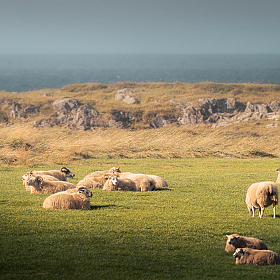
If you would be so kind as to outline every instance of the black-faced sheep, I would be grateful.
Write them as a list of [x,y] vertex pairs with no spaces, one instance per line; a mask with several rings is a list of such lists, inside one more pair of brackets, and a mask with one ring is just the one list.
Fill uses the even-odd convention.
[[118,175],[119,179],[129,179],[135,182],[137,192],[138,191],[152,191],[156,190],[156,182],[152,178],[147,175],[143,174],[138,174],[129,172],[125,172],[123,173],[119,173]]
[[259,217],[261,218],[263,217],[264,209],[265,208],[273,204],[273,208],[274,218],[276,217],[276,206],[278,203],[278,187],[276,183],[269,181],[265,182],[263,182],[255,183],[250,186],[247,191],[246,198],[244,203],[246,204],[249,211],[249,214],[254,217],[255,209],[259,209]]
[[72,178],[76,175],[74,173],[70,171],[67,167],[63,167],[59,170],[55,170],[43,171],[31,171],[33,175],[49,175],[55,177],[61,181],[67,181],[67,177],[68,178],[74,179]]
[[[34,176],[32,172],[33,171],[29,172],[28,172],[22,176],[23,184],[25,185],[26,191],[30,191],[31,189],[29,185],[27,185],[27,181],[33,176]],[[58,181],[60,180],[55,177],[48,175],[40,175],[44,180],[49,181]]]
[[103,187],[103,190],[110,191],[136,191],[136,185],[134,181],[125,178],[121,179],[118,178],[117,174],[111,173],[109,173],[105,175],[106,181]]
[[64,181],[48,181],[43,179],[43,177],[39,176],[32,176],[27,182],[27,184],[30,188],[31,189],[31,193],[55,193],[67,190],[68,189],[75,188],[74,184]]
[[107,173],[119,173],[121,172],[119,168],[113,167],[109,170],[101,171],[96,171],[87,175],[81,180],[77,183],[77,186],[81,186],[82,185],[87,187],[88,188],[100,188],[102,189],[106,181],[106,177],[105,179]]
[[242,264],[263,265],[279,265],[280,263],[280,258],[278,254],[272,251],[268,250],[259,250],[248,248],[238,248],[233,255],[234,258],[236,258],[236,264]]
[[66,191],[57,193],[47,197],[43,203],[43,208],[50,209],[76,209],[89,210],[90,208],[90,201],[89,197],[93,196],[92,195],[92,192],[88,190],[85,186],[80,186],[70,191]]
[[227,252],[236,252],[234,251],[238,248],[249,248],[261,250],[266,250],[268,249],[265,243],[259,239],[251,237],[240,236],[239,234],[232,234],[230,235],[226,235],[227,239],[225,250]]

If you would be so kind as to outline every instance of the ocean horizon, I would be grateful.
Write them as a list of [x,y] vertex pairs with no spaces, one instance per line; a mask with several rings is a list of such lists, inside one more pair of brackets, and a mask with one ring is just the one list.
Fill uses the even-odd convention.
[[202,82],[235,83],[274,84],[280,84],[280,54],[268,55],[259,55],[255,54],[249,55],[229,55],[225,54],[221,55],[171,55],[173,54],[165,55],[161,54],[157,55],[134,55],[130,54],[116,55],[96,55],[0,55],[0,91],[15,92],[20,92],[44,89],[57,89],[69,84],[82,83],[96,83],[111,84],[119,82],[176,82],[197,83]]

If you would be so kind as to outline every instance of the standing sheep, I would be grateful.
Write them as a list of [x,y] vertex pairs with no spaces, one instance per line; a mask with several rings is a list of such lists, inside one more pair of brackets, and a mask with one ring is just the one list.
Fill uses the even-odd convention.
[[68,178],[74,179],[72,178],[76,175],[74,173],[70,171],[67,167],[63,167],[59,170],[55,170],[43,171],[31,171],[33,175],[49,175],[55,177],[61,181],[67,181],[67,177]]
[[55,193],[67,190],[68,189],[75,188],[74,184],[70,183],[71,182],[59,181],[48,181],[43,179],[43,177],[39,176],[33,176],[27,181],[27,185],[30,186],[31,192],[32,193]]
[[276,205],[278,205],[278,187],[276,183],[269,181],[265,182],[263,182],[255,183],[250,186],[247,191],[246,198],[244,202],[247,206],[250,215],[254,217],[255,209],[259,209],[259,217],[262,218],[263,216],[265,206],[266,207],[273,205],[273,211],[274,215],[273,216],[275,219],[276,215]]
[[102,189],[106,181],[106,177],[105,179],[107,173],[119,173],[121,172],[119,168],[113,167],[109,170],[101,171],[96,171],[87,175],[81,180],[77,183],[77,186],[81,186],[82,185],[87,187],[88,188],[100,188]]
[[66,191],[57,193],[47,197],[43,203],[43,208],[50,209],[76,209],[89,210],[90,208],[90,201],[89,197],[93,196],[92,195],[92,192],[88,190],[85,186],[81,186],[74,189],[74,190],[70,192]]
[[261,250],[266,250],[268,249],[265,243],[259,239],[251,237],[239,236],[241,235],[236,234],[232,234],[230,235],[226,235],[227,239],[225,250],[227,252],[236,252],[234,251],[238,248],[249,248]]
[[119,179],[129,179],[135,182],[137,192],[138,191],[152,191],[156,190],[156,182],[152,178],[147,175],[143,174],[138,174],[129,172],[126,172],[118,174]]
[[280,263],[280,258],[278,254],[272,251],[268,250],[259,250],[248,248],[238,248],[233,255],[234,258],[236,258],[236,264],[242,264],[263,265],[279,265]]
[[120,179],[119,179],[117,175],[113,173],[110,173],[106,174],[106,181],[103,187],[103,190],[110,191],[136,191],[136,187],[135,182],[129,179],[124,179],[126,178]]

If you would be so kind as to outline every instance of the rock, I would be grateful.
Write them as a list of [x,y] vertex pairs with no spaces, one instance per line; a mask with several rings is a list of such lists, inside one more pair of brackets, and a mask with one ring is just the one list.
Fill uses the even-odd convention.
[[192,106],[188,106],[183,110],[184,112],[183,117],[179,118],[177,120],[180,125],[193,125],[202,124],[204,123],[204,119],[202,114],[200,110]]
[[270,102],[267,104],[271,111],[272,112],[280,112],[280,102],[278,101],[274,101]]
[[19,118],[21,117],[19,112],[22,108],[20,104],[16,102],[15,101],[11,107],[10,106],[11,111],[10,112],[10,116],[12,116],[14,118]]
[[32,107],[28,107],[24,109],[24,113],[27,114],[31,114],[38,113],[40,108],[40,106],[34,106]]
[[117,121],[113,119],[109,119],[107,123],[108,127],[110,127],[116,129],[121,128],[123,127],[123,123],[121,121],[117,122]]
[[56,100],[53,104],[53,108],[57,114],[57,124],[66,124],[66,126],[71,128],[75,128],[79,130],[87,130],[95,126],[98,126],[98,119],[99,113],[93,108],[90,105],[81,103],[77,100],[72,98],[65,98]]
[[125,88],[121,90],[118,90],[116,95],[115,96],[115,100],[120,101],[122,101],[128,104],[137,104],[141,102],[136,98],[132,97],[126,94],[130,93],[130,94],[134,92],[131,89]]
[[37,127],[49,128],[54,126],[56,124],[50,119],[42,119],[38,121],[33,122],[35,123],[33,124]]
[[162,117],[158,115],[157,115],[154,121],[150,123],[150,126],[154,128],[158,128],[166,126],[170,124],[170,122],[166,120]]
[[276,128],[277,126],[277,124],[273,123],[271,124],[269,124],[264,127],[266,128]]

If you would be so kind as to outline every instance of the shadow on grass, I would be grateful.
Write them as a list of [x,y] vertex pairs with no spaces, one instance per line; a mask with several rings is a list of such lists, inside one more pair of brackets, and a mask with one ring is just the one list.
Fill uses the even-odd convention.
[[91,206],[90,209],[91,210],[97,210],[106,208],[115,207],[117,206],[115,205],[103,205],[97,206],[99,205],[93,205],[95,206]]
[[155,190],[157,191],[172,191],[172,189],[170,188],[162,188],[164,187],[160,188],[160,187]]

